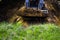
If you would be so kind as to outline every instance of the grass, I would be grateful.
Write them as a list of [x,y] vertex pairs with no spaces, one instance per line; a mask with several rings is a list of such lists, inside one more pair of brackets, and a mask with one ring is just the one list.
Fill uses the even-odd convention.
[[2,23],[0,23],[0,40],[60,40],[60,27],[59,27],[54,24],[49,24],[51,23],[47,24],[43,24],[37,25],[32,25],[26,28],[23,27],[22,24],[17,23],[13,24],[4,22]]

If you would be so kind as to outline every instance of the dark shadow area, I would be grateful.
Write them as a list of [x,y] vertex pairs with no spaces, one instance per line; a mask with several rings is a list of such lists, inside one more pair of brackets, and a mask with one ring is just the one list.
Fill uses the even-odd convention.
[[[2,0],[0,3],[0,22],[3,21],[7,21],[8,18],[12,15],[13,15],[13,13],[11,13],[13,11],[12,9],[18,8],[16,10],[20,8],[24,3],[25,0]],[[12,10],[10,12],[10,13],[6,13],[10,10]],[[11,14],[11,15],[7,15],[7,14]]]
[[40,0],[34,0],[30,1],[30,7],[38,7],[39,1]]

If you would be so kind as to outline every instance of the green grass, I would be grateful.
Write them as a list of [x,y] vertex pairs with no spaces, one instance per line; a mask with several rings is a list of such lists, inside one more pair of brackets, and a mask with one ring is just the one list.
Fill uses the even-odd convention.
[[26,28],[22,27],[22,24],[17,23],[13,24],[11,24],[3,22],[4,23],[0,23],[0,40],[60,40],[60,27],[56,26],[57,25],[52,24],[48,23],[50,24],[44,24],[36,25],[32,25]]

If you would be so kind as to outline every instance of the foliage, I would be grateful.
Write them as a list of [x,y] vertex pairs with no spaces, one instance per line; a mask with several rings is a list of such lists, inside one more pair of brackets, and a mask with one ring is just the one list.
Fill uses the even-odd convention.
[[36,25],[32,25],[26,28],[23,27],[22,24],[17,23],[13,24],[12,23],[8,23],[2,22],[4,23],[0,23],[0,40],[60,40],[60,27],[57,26],[53,24],[42,24]]

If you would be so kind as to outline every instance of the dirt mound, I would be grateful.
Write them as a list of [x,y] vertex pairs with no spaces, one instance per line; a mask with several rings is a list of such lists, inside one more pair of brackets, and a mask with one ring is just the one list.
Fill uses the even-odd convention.
[[19,16],[28,16],[39,17],[43,17],[48,16],[39,10],[30,8],[28,9],[27,10],[25,6],[22,7],[22,8],[18,10],[20,12],[16,14]]

